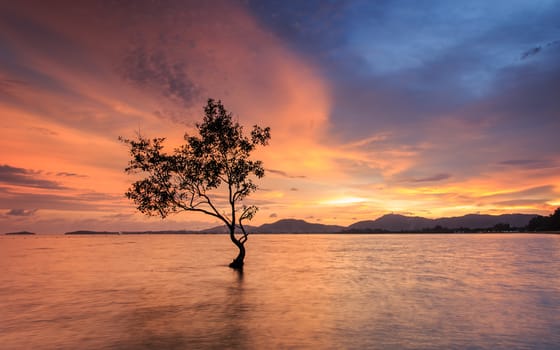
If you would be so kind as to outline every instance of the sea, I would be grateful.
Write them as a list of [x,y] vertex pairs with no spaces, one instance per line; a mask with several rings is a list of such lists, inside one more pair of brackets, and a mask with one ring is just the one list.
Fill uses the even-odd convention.
[[0,236],[0,349],[403,349],[560,349],[560,234],[510,234],[313,234],[251,235],[248,240],[245,267],[242,274],[226,266],[237,254],[227,235],[79,235]]

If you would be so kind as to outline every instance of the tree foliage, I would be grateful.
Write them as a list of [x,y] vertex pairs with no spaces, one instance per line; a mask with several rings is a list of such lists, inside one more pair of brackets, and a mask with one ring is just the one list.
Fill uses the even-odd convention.
[[528,223],[527,229],[531,231],[560,231],[560,208],[557,208],[554,213],[548,216],[537,216],[530,220],[529,225]]
[[[149,139],[140,135],[134,140],[120,138],[129,147],[131,159],[125,171],[130,174],[140,174],[144,177],[134,182],[126,193],[127,197],[135,202],[139,211],[147,215],[165,217],[171,214],[183,211],[200,212],[219,219],[228,227],[232,241],[240,250],[241,267],[245,253],[243,245],[247,239],[247,233],[244,228],[243,221],[252,219],[257,210],[256,206],[240,206],[243,200],[257,189],[254,179],[263,177],[265,172],[261,161],[251,159],[251,154],[258,145],[267,145],[270,138],[270,128],[255,125],[248,136],[244,135],[242,126],[232,118],[232,114],[227,111],[220,101],[209,99],[204,109],[203,121],[196,124],[197,135],[185,134],[183,145],[168,153],[164,153],[164,138]],[[242,235],[239,239],[235,235],[236,228],[240,229]]]

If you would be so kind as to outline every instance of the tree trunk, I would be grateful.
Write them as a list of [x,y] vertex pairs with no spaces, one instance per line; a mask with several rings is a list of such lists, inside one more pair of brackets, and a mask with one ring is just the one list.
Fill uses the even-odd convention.
[[230,227],[230,238],[234,244],[238,247],[239,251],[239,253],[237,257],[229,264],[229,268],[230,267],[234,269],[239,270],[243,269],[245,255],[245,251],[244,242],[242,242],[238,239],[235,237],[234,232],[235,228],[231,229]]

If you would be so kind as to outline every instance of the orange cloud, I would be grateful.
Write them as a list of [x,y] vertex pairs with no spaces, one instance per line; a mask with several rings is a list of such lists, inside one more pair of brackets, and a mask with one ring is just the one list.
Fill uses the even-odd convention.
[[[218,98],[247,126],[258,124],[272,127],[272,139],[269,146],[258,150],[256,155],[270,171],[260,183],[262,190],[249,199],[262,208],[254,223],[267,222],[270,216],[307,218],[332,223],[348,224],[357,220],[370,219],[390,211],[404,211],[428,216],[459,215],[474,211],[497,212],[524,211],[546,213],[560,203],[557,170],[560,159],[551,159],[547,167],[517,159],[500,159],[475,169],[461,169],[460,160],[480,157],[477,153],[467,151],[471,145],[485,140],[484,129],[496,121],[490,116],[480,117],[476,123],[451,115],[403,134],[400,130],[378,130],[359,140],[344,142],[337,139],[329,119],[332,112],[332,85],[312,63],[294,52],[276,36],[264,28],[240,5],[227,1],[136,5],[132,3],[99,5],[94,3],[76,5],[62,1],[57,6],[41,1],[32,7],[19,6],[16,2],[3,4],[3,10],[20,18],[22,24],[5,21],[0,26],[14,59],[0,69],[0,103],[3,162],[9,166],[41,171],[42,180],[58,182],[62,188],[55,196],[47,189],[9,187],[11,200],[18,200],[22,207],[13,209],[6,201],[2,209],[35,214],[21,217],[36,220],[41,215],[42,228],[64,219],[68,199],[94,225],[102,226],[108,211],[116,211],[118,215],[135,211],[122,195],[131,180],[123,172],[128,157],[126,148],[117,141],[117,136],[132,137],[138,131],[149,137],[166,136],[170,148],[179,144],[185,131],[191,131],[202,114],[201,108],[208,97]],[[39,199],[45,208],[50,197],[55,209],[34,211],[32,199]],[[26,23],[40,29],[37,33],[26,30]],[[143,220],[134,215],[125,225]],[[176,223],[189,220],[190,216],[179,216]],[[56,176],[64,173],[84,176]],[[372,118],[385,112],[378,109]],[[420,135],[415,142],[407,139]]]
[[[323,172],[331,168],[328,149],[318,144],[328,125],[329,97],[327,85],[311,66],[284,46],[282,42],[261,28],[256,21],[241,8],[229,2],[217,4],[197,4],[195,9],[170,9],[153,16],[131,12],[129,16],[120,16],[119,12],[108,14],[92,4],[63,13],[39,4],[36,8],[22,10],[15,5],[10,9],[50,34],[45,38],[30,37],[30,33],[5,23],[0,25],[9,34],[11,47],[31,73],[20,75],[13,70],[6,70],[4,80],[21,80],[26,86],[9,86],[10,97],[0,102],[0,112],[5,116],[0,123],[6,137],[0,140],[0,146],[8,152],[3,161],[13,166],[41,171],[45,178],[63,172],[86,175],[82,177],[63,177],[55,179],[66,187],[64,195],[77,197],[87,189],[121,197],[130,179],[122,172],[127,162],[126,148],[117,141],[118,134],[129,138],[138,130],[147,136],[167,136],[172,147],[180,142],[184,131],[190,131],[202,114],[201,107],[207,97],[219,98],[245,125],[258,124],[272,127],[273,139],[270,146],[258,153],[268,166],[296,173]],[[297,191],[282,191],[283,182],[274,180],[269,183],[276,189],[260,193],[254,200],[279,201],[288,192],[291,199],[297,198]],[[88,198],[99,205],[82,207],[91,216],[101,215],[107,199]],[[80,17],[87,11],[106,14],[102,19]],[[30,196],[49,194],[21,188],[18,193]],[[54,217],[52,212],[41,210],[41,215]],[[215,12],[215,8],[228,13],[227,17]],[[125,27],[118,21],[127,18]],[[64,52],[55,49],[64,45]],[[127,202],[119,200],[118,207]],[[58,210],[68,210],[57,205]]]

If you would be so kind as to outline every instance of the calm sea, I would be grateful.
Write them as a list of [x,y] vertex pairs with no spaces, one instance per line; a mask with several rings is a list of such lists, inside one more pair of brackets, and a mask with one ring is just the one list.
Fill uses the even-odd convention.
[[245,272],[241,275],[226,267],[236,252],[226,235],[0,236],[0,349],[370,349],[560,349],[560,235],[512,234],[456,235],[250,235]]

